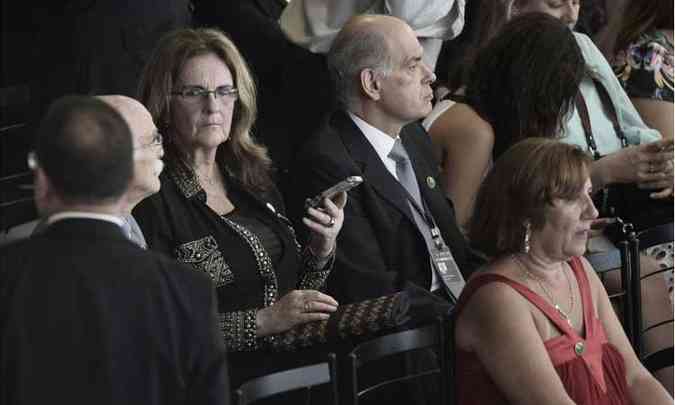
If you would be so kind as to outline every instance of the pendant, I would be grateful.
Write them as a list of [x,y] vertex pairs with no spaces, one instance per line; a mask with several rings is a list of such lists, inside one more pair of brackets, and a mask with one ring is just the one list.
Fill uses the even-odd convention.
[[572,323],[571,320],[565,312],[560,308],[558,304],[553,305],[563,319],[566,320],[569,326],[572,327]]

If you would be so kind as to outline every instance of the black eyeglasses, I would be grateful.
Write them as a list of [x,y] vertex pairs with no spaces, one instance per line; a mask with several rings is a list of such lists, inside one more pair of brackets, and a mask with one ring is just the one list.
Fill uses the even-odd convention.
[[238,90],[230,85],[225,85],[217,87],[213,90],[208,90],[199,86],[189,86],[185,87],[180,90],[174,91],[170,94],[183,97],[186,101],[193,102],[199,102],[211,94],[213,94],[216,99],[220,99],[222,101],[238,99]]

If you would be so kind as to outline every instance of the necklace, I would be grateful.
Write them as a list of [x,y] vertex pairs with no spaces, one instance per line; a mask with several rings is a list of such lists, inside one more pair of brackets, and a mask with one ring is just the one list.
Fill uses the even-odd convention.
[[563,267],[563,272],[567,281],[569,292],[569,310],[566,312],[561,308],[559,304],[555,302],[552,295],[541,278],[530,272],[522,261],[514,254],[510,257],[524,273],[530,279],[534,280],[545,294],[551,303],[562,318],[567,321],[568,325],[572,327],[572,322],[569,316],[573,311],[575,303],[571,281],[567,273]]

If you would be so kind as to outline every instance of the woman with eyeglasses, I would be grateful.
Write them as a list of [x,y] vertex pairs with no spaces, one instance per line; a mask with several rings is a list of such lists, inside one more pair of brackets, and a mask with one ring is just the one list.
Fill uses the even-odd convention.
[[232,387],[236,387],[248,379],[273,371],[275,367],[286,368],[303,357],[287,352],[270,357],[274,351],[283,351],[278,334],[306,322],[327,319],[339,304],[331,297],[319,292],[332,267],[336,238],[342,225],[346,194],[342,193],[333,200],[325,199],[319,209],[309,208],[303,221],[312,234],[304,248],[296,242],[294,230],[285,216],[282,199],[271,178],[272,164],[265,148],[254,140],[251,133],[256,113],[255,86],[245,62],[233,43],[221,32],[211,29],[184,29],[169,33],[162,38],[146,66],[140,81],[139,98],[147,107],[164,136],[165,160],[166,167],[161,176],[161,191],[141,203],[134,212],[151,249],[161,251],[209,275],[215,283],[219,308],[218,317],[223,337],[230,353]]

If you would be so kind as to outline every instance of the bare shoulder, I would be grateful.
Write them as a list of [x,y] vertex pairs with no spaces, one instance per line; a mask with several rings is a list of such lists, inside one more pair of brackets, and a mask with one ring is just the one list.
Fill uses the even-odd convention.
[[[523,320],[531,322],[531,312],[527,302],[521,294],[505,282],[497,281],[483,285],[474,292],[470,299],[465,305],[464,309],[457,320],[457,333],[456,337],[458,346],[468,350],[483,341],[485,336],[490,336],[495,331],[509,329],[522,324]],[[489,270],[488,273],[496,273]]]
[[491,125],[477,114],[473,108],[466,104],[462,103],[457,103],[442,114],[438,118],[429,129],[429,133],[434,143],[446,145],[461,141],[494,141],[494,133]]

